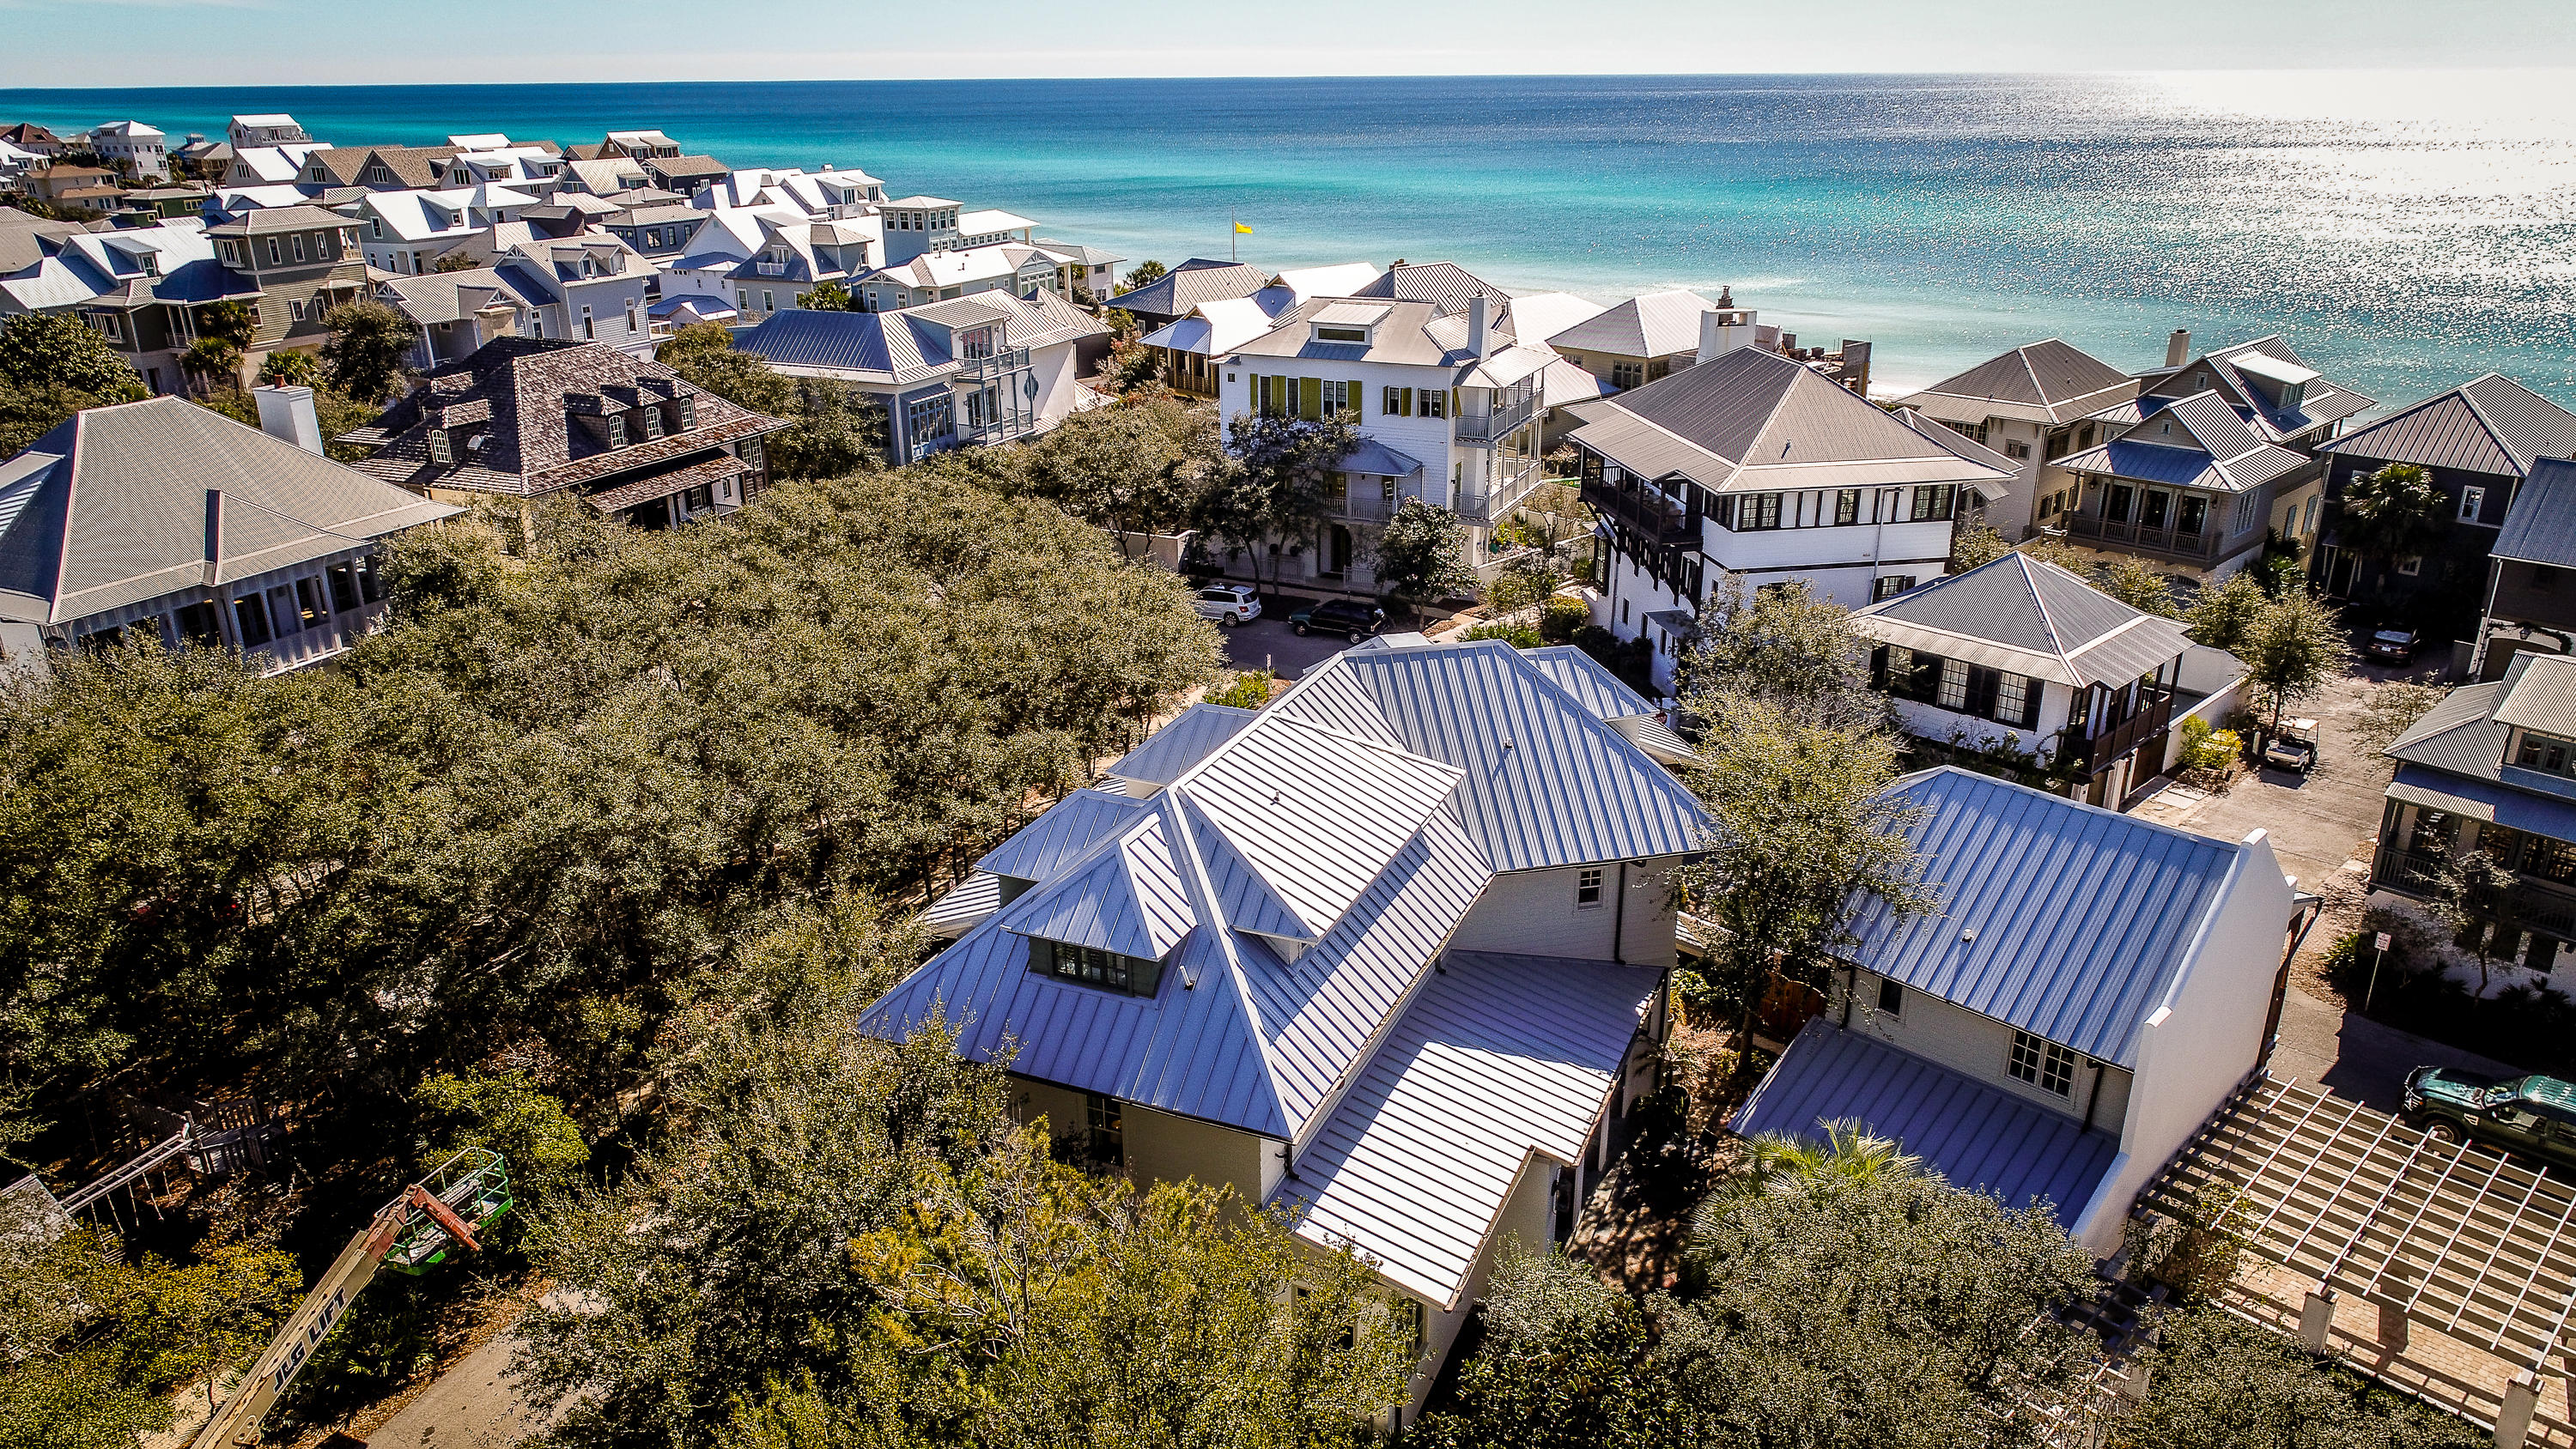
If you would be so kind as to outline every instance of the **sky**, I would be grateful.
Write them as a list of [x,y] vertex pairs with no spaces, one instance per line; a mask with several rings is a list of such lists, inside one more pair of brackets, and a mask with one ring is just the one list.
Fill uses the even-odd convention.
[[984,0],[984,4],[840,4],[825,0],[617,0],[617,4],[447,0],[421,11],[308,0],[0,0],[0,87],[1127,76],[1665,74],[2533,68],[2576,67],[2576,0],[1677,0],[1305,0],[1293,6],[1230,6],[1155,0]]

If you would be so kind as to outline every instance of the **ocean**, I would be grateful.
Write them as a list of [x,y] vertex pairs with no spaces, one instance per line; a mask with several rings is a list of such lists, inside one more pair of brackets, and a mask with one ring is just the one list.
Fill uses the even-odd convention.
[[331,143],[433,143],[456,131],[582,143],[612,129],[654,127],[734,165],[864,167],[897,194],[928,193],[1037,218],[1041,235],[1165,262],[1229,252],[1272,268],[1357,259],[1452,260],[1511,290],[1566,290],[1605,303],[1659,287],[1720,288],[1811,342],[1870,339],[1878,391],[1925,384],[2016,344],[2057,335],[2123,368],[2155,364],[2177,326],[2206,346],[2278,330],[2327,375],[2391,406],[2495,369],[2576,407],[2576,91],[2563,76],[2306,74],[1033,80],[0,91],[0,119],[74,129],[130,116],[172,133],[219,133],[232,112],[286,111]]

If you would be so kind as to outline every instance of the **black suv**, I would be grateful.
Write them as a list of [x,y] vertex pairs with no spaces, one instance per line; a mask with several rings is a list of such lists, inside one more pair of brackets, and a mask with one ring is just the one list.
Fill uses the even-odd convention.
[[1335,598],[1291,612],[1290,619],[1294,633],[1302,636],[1314,632],[1345,634],[1355,644],[1379,630],[1387,620],[1384,611],[1373,604]]

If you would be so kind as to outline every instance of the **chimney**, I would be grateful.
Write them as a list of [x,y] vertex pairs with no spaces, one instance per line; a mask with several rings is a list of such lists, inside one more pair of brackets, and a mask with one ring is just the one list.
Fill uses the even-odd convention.
[[220,490],[209,488],[205,494],[203,549],[204,570],[201,582],[210,587],[219,581],[223,542],[222,516],[223,512],[223,495]]
[[1842,339],[1840,350],[1841,365],[1840,380],[1843,386],[1861,396],[1867,397],[1872,347],[1867,340]]
[[2165,367],[2180,367],[2190,359],[2191,335],[2188,329],[2177,328],[2171,333],[2168,340],[2165,357]]
[[1487,357],[1489,324],[1487,295],[1480,291],[1471,296],[1468,308],[1468,347],[1480,359]]
[[257,401],[262,431],[318,455],[324,452],[311,388],[298,386],[258,386],[251,390]]
[[1696,361],[1705,363],[1725,354],[1754,344],[1756,310],[1733,308],[1730,289],[1721,297],[1718,310],[1703,312],[1700,317],[1700,336]]

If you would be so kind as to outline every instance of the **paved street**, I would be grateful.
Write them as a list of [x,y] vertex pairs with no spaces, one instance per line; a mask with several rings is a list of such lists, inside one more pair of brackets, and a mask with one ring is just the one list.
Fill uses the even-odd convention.
[[2274,1075],[2321,1086],[2338,1096],[2393,1115],[2401,1110],[2400,1093],[2403,1076],[2415,1066],[2434,1065],[2499,1076],[2512,1075],[2513,1067],[2396,1029],[2293,987],[2287,995],[2271,1068]]

